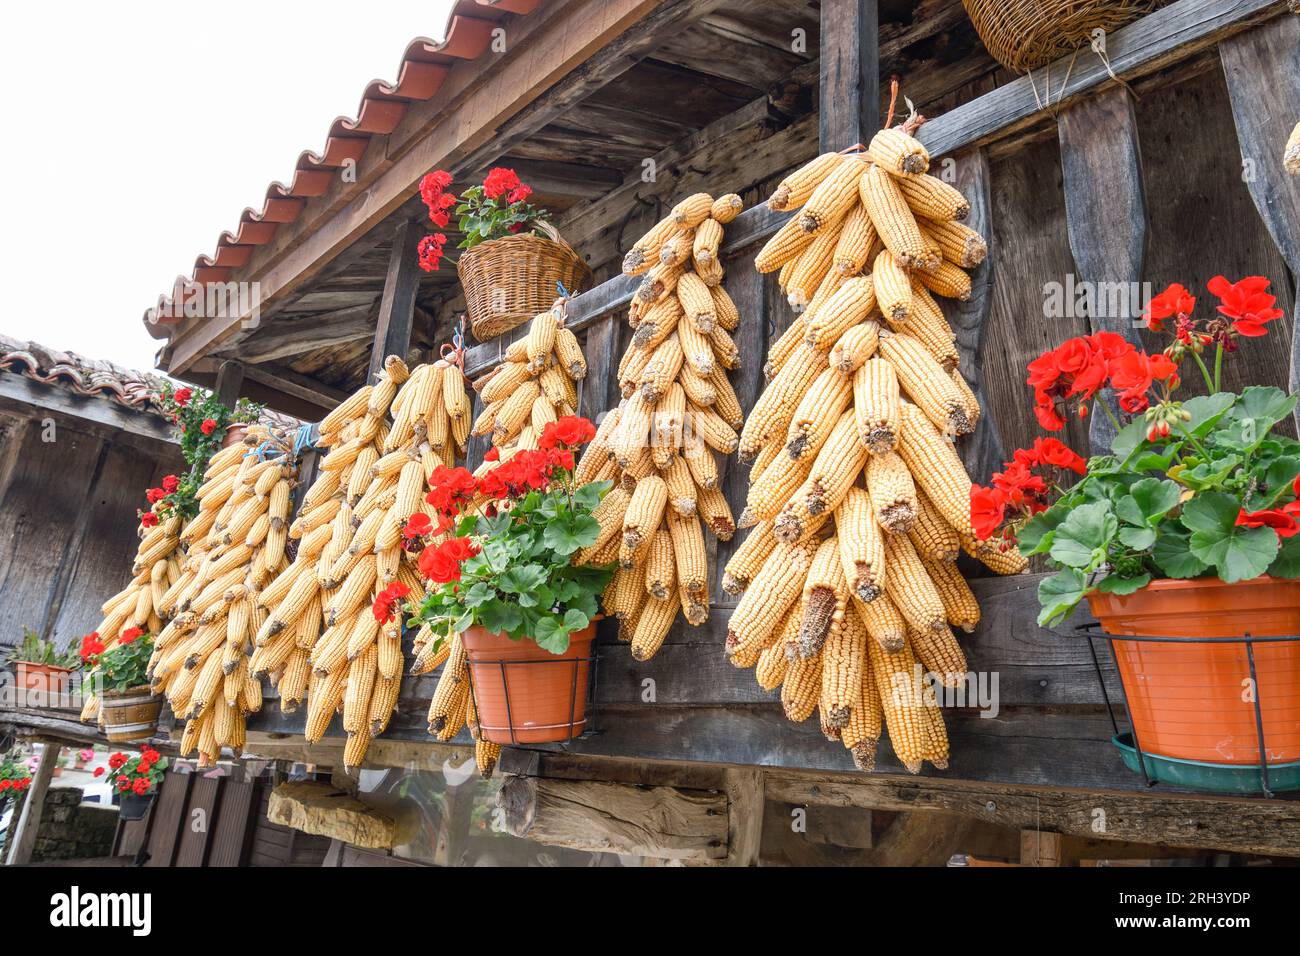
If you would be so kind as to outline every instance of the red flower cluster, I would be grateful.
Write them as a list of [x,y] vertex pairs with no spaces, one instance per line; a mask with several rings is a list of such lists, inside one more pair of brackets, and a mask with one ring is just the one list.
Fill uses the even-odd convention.
[[417,246],[418,264],[423,271],[430,272],[439,270],[447,238],[444,233],[434,233],[423,237]]
[[1175,283],[1170,285],[1161,293],[1151,299],[1142,317],[1147,327],[1156,332],[1164,332],[1163,324],[1170,316],[1180,320],[1190,315],[1194,309],[1196,300],[1183,285]]
[[1289,538],[1300,532],[1300,475],[1292,483],[1292,490],[1296,499],[1277,508],[1248,512],[1243,508],[1239,510],[1236,525],[1250,528],[1265,527],[1272,528],[1281,539]]
[[156,504],[160,500],[165,497],[167,493],[161,487],[147,489],[146,494],[146,499],[150,505]]
[[451,174],[438,170],[427,174],[420,181],[420,192],[422,200],[428,209],[430,220],[440,228],[446,228],[451,220],[449,211],[457,201],[455,195],[444,191],[452,182]]
[[405,584],[399,581],[395,581],[377,594],[372,608],[375,619],[381,623],[386,624],[392,621],[399,608],[401,600],[410,595],[410,588]]
[[168,475],[163,478],[162,485],[162,489],[165,494],[174,494],[179,488],[180,480],[178,476],[174,475]]
[[118,641],[119,645],[127,645],[133,642],[139,638],[145,633],[141,628],[133,626],[124,630],[119,634]]
[[1149,355],[1135,349],[1120,356],[1111,363],[1111,384],[1118,392],[1119,403],[1126,412],[1133,414],[1142,413],[1151,405],[1147,393],[1156,381],[1167,382],[1170,389],[1176,388],[1178,383],[1178,366],[1164,353]]
[[207,418],[202,421],[200,426],[200,430],[204,436],[211,435],[213,431],[217,428],[217,422],[213,419]]
[[173,399],[178,406],[183,407],[187,406],[193,395],[193,390],[188,387],[184,387],[175,391],[173,395]]
[[16,779],[0,779],[0,793],[11,790],[19,792],[27,790],[33,779],[29,776],[24,778]]
[[115,770],[121,768],[127,762],[128,758],[126,754],[119,752],[110,756],[108,763],[110,768]]
[[1235,283],[1229,283],[1224,276],[1218,275],[1211,279],[1207,285],[1208,290],[1221,301],[1217,309],[1219,314],[1231,320],[1233,330],[1242,336],[1251,337],[1260,337],[1266,334],[1265,324],[1283,316],[1283,310],[1275,308],[1276,296],[1268,294],[1269,280],[1261,276],[1252,276],[1244,278]]
[[459,580],[461,575],[460,566],[462,562],[480,553],[480,547],[467,537],[449,538],[434,548],[427,548],[421,552],[418,564],[419,571],[425,578],[437,584],[441,584]]
[[1015,451],[1011,460],[1004,463],[1004,470],[993,474],[991,487],[972,486],[970,494],[972,528],[979,539],[986,540],[994,535],[1010,511],[1033,515],[1048,508],[1048,484],[1043,476],[1034,472],[1035,468],[1056,468],[1072,471],[1081,475],[1087,470],[1084,459],[1057,439],[1039,437],[1030,448]]
[[92,632],[83,636],[80,651],[80,657],[84,664],[93,666],[98,656],[104,652],[105,646],[97,632]]
[[1156,381],[1168,382],[1171,388],[1177,386],[1177,365],[1165,354],[1150,356],[1136,348],[1117,333],[1104,331],[1087,336],[1070,339],[1031,362],[1027,382],[1035,391],[1035,413],[1041,426],[1050,431],[1060,430],[1066,423],[1056,403],[1077,397],[1080,403],[1079,413],[1082,418],[1089,412],[1087,404],[1107,382],[1120,393],[1120,403],[1127,412],[1134,413],[1142,412],[1150,405],[1146,393]]
[[139,513],[140,521],[143,528],[148,529],[154,527],[159,524],[159,516],[151,511],[144,511]]
[[472,500],[477,489],[477,483],[472,473],[462,467],[448,467],[441,464],[433,470],[428,481],[431,490],[426,496],[426,501],[440,517],[449,518],[453,517],[467,504]]
[[[485,197],[495,200],[504,194],[511,193],[523,188],[520,179],[514,170],[501,167],[492,168],[485,179],[483,188]],[[507,202],[517,201],[507,196]]]

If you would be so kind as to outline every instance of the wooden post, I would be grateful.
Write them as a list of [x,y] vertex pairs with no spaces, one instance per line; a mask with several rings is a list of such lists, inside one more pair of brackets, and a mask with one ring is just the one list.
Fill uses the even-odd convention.
[[736,770],[725,771],[728,821],[727,830],[727,854],[720,864],[729,867],[745,867],[757,865],[762,839],[764,807],[764,773],[759,770]]
[[226,360],[219,366],[214,388],[217,398],[228,407],[233,408],[240,395],[244,379],[244,366],[240,362],[232,360]]
[[1043,867],[1062,867],[1062,834],[1032,829],[1023,829],[1020,833],[1021,850],[1020,861],[1022,866]]
[[[1078,271],[1078,282],[1091,285],[1089,319],[1092,332],[1115,331],[1140,348],[1141,343],[1134,326],[1142,306],[1135,292],[1141,281],[1148,231],[1141,158],[1131,94],[1118,87],[1089,97],[1061,113],[1058,123],[1069,242]],[[1095,408],[1089,418],[1091,454],[1107,454],[1117,431],[1107,415]],[[1113,409],[1117,407],[1113,392],[1106,390],[1099,394]]]
[[368,381],[372,381],[382,368],[386,356],[395,354],[404,358],[410,345],[418,280],[417,247],[424,234],[423,225],[412,220],[401,223],[396,230],[391,247],[389,263],[380,304],[370,364]]
[[[1293,277],[1300,276],[1300,177],[1287,174],[1280,164],[1281,150],[1297,118],[1294,106],[1300,99],[1300,66],[1295,53],[1300,44],[1300,16],[1283,16],[1223,42],[1219,48],[1242,156],[1242,175],[1257,209]],[[1300,389],[1300,297],[1298,295],[1292,334],[1289,391]],[[1275,288],[1285,277],[1271,276]]]
[[820,15],[820,143],[822,151],[841,150],[869,140],[880,127],[879,57],[877,0],[822,0]]
[[32,783],[25,795],[13,844],[8,856],[7,865],[25,865],[30,863],[39,827],[45,800],[62,747],[48,742],[43,747],[39,764]]

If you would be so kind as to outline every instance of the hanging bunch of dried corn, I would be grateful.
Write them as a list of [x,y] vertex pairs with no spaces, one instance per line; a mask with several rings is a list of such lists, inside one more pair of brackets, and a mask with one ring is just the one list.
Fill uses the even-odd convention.
[[161,615],[172,620],[157,633],[148,669],[153,689],[166,695],[176,716],[187,721],[179,751],[185,757],[197,749],[201,768],[214,765],[224,747],[239,755],[245,743],[245,715],[261,710],[261,685],[249,669],[249,655],[262,615],[257,606],[258,596],[285,567],[288,520],[297,473],[292,436],[264,425],[251,425],[244,443],[222,450],[210,460],[197,494],[201,509],[180,536],[187,550],[178,578],[161,597]]
[[[260,598],[265,616],[256,635],[252,672],[268,675],[278,690],[282,712],[293,712],[307,699],[306,739],[313,744],[323,736],[338,711],[347,737],[343,758],[348,768],[361,765],[371,740],[386,728],[397,703],[405,663],[401,645],[401,601],[422,599],[424,586],[415,568],[416,555],[403,550],[405,526],[414,514],[430,515],[424,496],[428,478],[439,466],[451,466],[466,447],[470,429],[470,405],[463,374],[457,362],[444,359],[409,370],[399,357],[389,356],[375,384],[363,386],[322,420],[317,446],[328,450],[288,532],[298,543],[294,562]],[[417,641],[417,668],[423,658]]]
[[718,455],[734,452],[744,414],[727,374],[739,366],[739,352],[731,336],[740,321],[738,310],[722,286],[721,246],[725,228],[743,208],[740,198],[732,193],[716,199],[702,192],[686,198],[634,245],[624,260],[624,273],[644,276],[630,307],[629,320],[635,332],[618,370],[623,402],[605,417],[577,468],[578,483],[612,478],[616,485],[594,513],[603,530],[598,542],[577,555],[578,562],[619,563],[619,568],[604,595],[603,608],[620,620],[620,633],[638,660],[650,659],[660,648],[679,609],[692,626],[705,622],[709,607],[709,571],[703,532],[705,527],[722,540],[730,540],[736,525],[719,483]]
[[[107,652],[118,646],[118,638],[122,631],[134,627],[156,636],[164,628],[163,596],[181,578],[181,554],[179,550],[182,521],[180,515],[163,515],[164,503],[156,502],[150,512],[160,517],[152,527],[139,526],[140,539],[132,569],[133,577],[125,588],[102,605],[101,612],[104,616],[96,630]],[[91,693],[86,696],[80,717],[83,722],[97,721],[100,712],[98,695]],[[217,453],[228,462],[236,459],[243,452],[241,446]]]
[[725,567],[723,589],[743,595],[730,620],[725,650],[736,667],[754,667],[762,687],[779,687],[788,717],[804,721],[817,709],[825,736],[842,741],[862,769],[871,769],[882,727],[888,730],[896,755],[909,771],[919,772],[923,759],[945,767],[949,749],[940,711],[922,691],[917,664],[948,686],[965,680],[966,661],[950,627],[975,628],[979,605],[953,562],[963,548],[1000,573],[1016,573],[1026,566],[1017,553],[1003,554],[974,540],[969,515],[970,482],[952,440],[973,430],[981,412],[977,400],[959,372],[954,335],[933,296],[968,298],[972,286],[966,270],[982,262],[987,246],[980,235],[960,223],[970,208],[958,190],[927,173],[930,160],[923,145],[900,128],[881,130],[864,153],[822,155],[781,182],[768,206],[795,214],[760,251],[755,263],[760,272],[780,271],[780,285],[799,316],[771,348],[765,370],[769,383],[744,424],[739,441],[740,458],[754,461],[749,492],[739,525],[753,529]]

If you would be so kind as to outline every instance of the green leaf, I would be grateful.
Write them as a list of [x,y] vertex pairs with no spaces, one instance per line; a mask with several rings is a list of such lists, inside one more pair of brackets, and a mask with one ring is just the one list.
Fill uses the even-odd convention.
[[483,582],[477,582],[463,592],[460,602],[467,608],[477,608],[495,597],[495,590],[489,585]]
[[1152,577],[1148,572],[1139,575],[1130,577],[1124,577],[1112,574],[1097,582],[1097,590],[1106,593],[1125,595],[1133,593],[1150,583]]
[[478,621],[484,628],[494,633],[511,633],[518,630],[522,622],[522,614],[518,605],[497,599],[486,603],[478,609]]
[[1198,438],[1205,436],[1234,404],[1237,400],[1235,393],[1219,392],[1211,395],[1194,397],[1182,403],[1182,408],[1191,415],[1191,420],[1183,426]]
[[1268,569],[1268,573],[1275,577],[1287,579],[1300,578],[1300,535],[1296,535],[1282,541],[1277,556]]
[[1221,493],[1208,493],[1194,498],[1183,507],[1182,523],[1193,531],[1189,541],[1189,551],[1205,564],[1213,566],[1221,579],[1228,583],[1253,578],[1263,573],[1277,555],[1279,543],[1276,533],[1268,528],[1247,528],[1235,525],[1240,506],[1233,496]]
[[1264,510],[1273,506],[1281,496],[1291,491],[1293,482],[1300,473],[1300,458],[1285,456],[1273,460],[1268,466],[1263,477],[1264,492],[1257,497],[1252,496],[1249,506],[1249,511]]
[[1195,496],[1185,504],[1181,514],[1181,520],[1184,526],[1195,532],[1206,532],[1215,531],[1226,533],[1233,527],[1240,509],[1240,504],[1233,496],[1219,492],[1210,492]]
[[564,617],[565,626],[571,631],[579,631],[587,627],[590,622],[590,616],[575,608],[571,608],[565,612]]
[[1269,386],[1252,386],[1244,389],[1233,410],[1233,417],[1239,419],[1253,418],[1267,421],[1269,427],[1289,417],[1295,409],[1297,402],[1297,395],[1288,395],[1280,389]]
[[588,483],[576,489],[574,493],[574,502],[576,507],[589,512],[595,509],[612,487],[613,482],[609,480],[602,480]]
[[1156,540],[1156,531],[1151,528],[1126,527],[1120,529],[1117,536],[1119,541],[1128,548],[1137,551],[1144,551],[1152,547]]
[[1123,427],[1118,433],[1112,443],[1111,450],[1112,454],[1122,462],[1140,445],[1145,442],[1148,429],[1144,421],[1139,419]]
[[1016,535],[1019,549],[1023,556],[1046,553],[1050,550],[1056,527],[1066,518],[1066,509],[1054,507],[1031,517]]
[[546,568],[539,564],[525,564],[507,568],[498,578],[498,587],[502,590],[515,595],[521,595],[532,591],[545,584],[549,576]]
[[569,638],[570,632],[564,621],[552,615],[541,617],[534,628],[532,636],[539,647],[553,654],[561,654],[567,651],[570,642]]
[[1131,469],[1139,472],[1154,471],[1164,473],[1168,471],[1171,466],[1179,448],[1181,448],[1181,443],[1166,446],[1168,450],[1164,453],[1149,452],[1137,455],[1130,465]]
[[1092,568],[1104,557],[1107,546],[1116,533],[1119,523],[1106,503],[1098,502],[1075,508],[1057,528],[1051,545],[1050,554],[1053,559],[1072,568]]
[[1129,494],[1136,504],[1145,521],[1136,523],[1150,524],[1154,519],[1162,516],[1178,505],[1181,491],[1177,483],[1167,479],[1145,478],[1133,484],[1129,490]]
[[1086,595],[1090,589],[1085,574],[1072,568],[1067,568],[1041,581],[1037,592],[1041,609],[1036,623],[1044,627],[1062,621]]

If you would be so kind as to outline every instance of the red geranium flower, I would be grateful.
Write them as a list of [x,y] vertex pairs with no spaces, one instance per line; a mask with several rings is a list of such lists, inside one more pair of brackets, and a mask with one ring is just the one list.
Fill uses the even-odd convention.
[[509,192],[507,196],[507,201],[512,204],[518,202],[526,201],[533,193],[532,187],[522,184]]
[[418,262],[421,269],[426,272],[439,271],[441,260],[443,256],[446,237],[444,233],[435,233],[421,238],[417,248]]
[[543,450],[548,450],[560,445],[575,447],[593,439],[596,433],[596,428],[588,419],[577,416],[564,416],[556,421],[546,424],[538,441],[538,447]]
[[1194,309],[1196,300],[1183,285],[1175,283],[1170,285],[1162,292],[1151,299],[1143,316],[1148,328],[1157,332],[1163,332],[1163,322],[1170,317],[1189,315]]
[[1071,470],[1081,475],[1086,472],[1086,460],[1063,443],[1057,439],[1049,437],[1037,437],[1030,451],[1038,463],[1054,466]]
[[140,515],[141,526],[147,529],[156,526],[159,522],[159,518],[157,514],[150,512],[142,512]]
[[372,608],[375,619],[382,623],[389,623],[396,613],[401,600],[410,594],[410,587],[399,581],[395,581],[377,595]]
[[110,755],[108,762],[109,766],[113,769],[119,769],[127,762],[128,758],[126,754],[120,752]]
[[984,540],[992,537],[1004,519],[1006,503],[1002,493],[996,489],[973,485],[970,492],[970,506],[972,527],[977,538]]
[[449,517],[459,508],[471,501],[477,489],[478,484],[472,473],[461,467],[451,468],[444,465],[438,465],[429,476],[430,491],[426,496],[426,502],[444,517]]
[[174,393],[173,398],[176,404],[181,407],[187,406],[193,394],[192,388],[184,387],[179,389]]
[[1133,350],[1111,362],[1111,383],[1120,393],[1120,402],[1125,411],[1136,413],[1145,409],[1149,403],[1146,394],[1156,381],[1176,380],[1177,366],[1170,358],[1162,353],[1150,356],[1143,352]]
[[200,431],[205,435],[211,435],[213,431],[217,428],[217,422],[213,419],[207,418],[202,421],[200,427]]
[[165,494],[171,494],[177,491],[179,487],[180,479],[175,475],[169,475],[164,477],[162,484],[162,488]]
[[1300,532],[1300,526],[1294,516],[1283,509],[1273,509],[1249,512],[1242,508],[1236,520],[1236,525],[1252,528],[1267,527],[1272,528],[1277,534],[1279,538],[1288,538]]
[[416,512],[409,517],[403,530],[403,536],[408,540],[421,537],[432,533],[433,527],[430,517],[422,512]]
[[143,774],[148,773],[152,766],[152,762],[142,756],[137,765],[135,771],[136,773]]
[[156,503],[166,496],[167,492],[162,488],[151,488],[146,490],[146,499],[151,506]]
[[119,636],[118,641],[119,645],[126,645],[131,643],[143,635],[144,632],[141,628],[133,626],[122,631]]
[[498,462],[500,457],[500,452],[498,448],[494,446],[485,453],[483,457],[483,461],[488,462]]
[[1284,315],[1282,310],[1274,307],[1276,296],[1268,294],[1269,279],[1262,276],[1252,276],[1244,278],[1235,283],[1230,283],[1221,274],[1211,279],[1206,288],[1220,300],[1217,310],[1221,315],[1233,320],[1232,327],[1241,335],[1248,337],[1259,337],[1266,334],[1265,324]]
[[83,662],[89,663],[91,660],[104,652],[105,646],[102,642],[97,632],[92,632],[82,637],[80,655]]
[[488,174],[484,182],[484,195],[489,199],[495,200],[502,195],[518,188],[521,184],[519,178],[514,170],[501,167],[494,167]]
[[106,768],[102,766],[94,768],[93,775],[95,777],[100,777],[106,772]]
[[150,781],[142,777],[136,779],[132,785],[132,789],[135,794],[141,796],[145,795],[150,790]]
[[436,548],[429,548],[422,552],[419,561],[419,568],[422,574],[432,582],[441,584],[460,580],[460,563],[478,554],[480,549],[470,538],[451,538],[441,544]]

